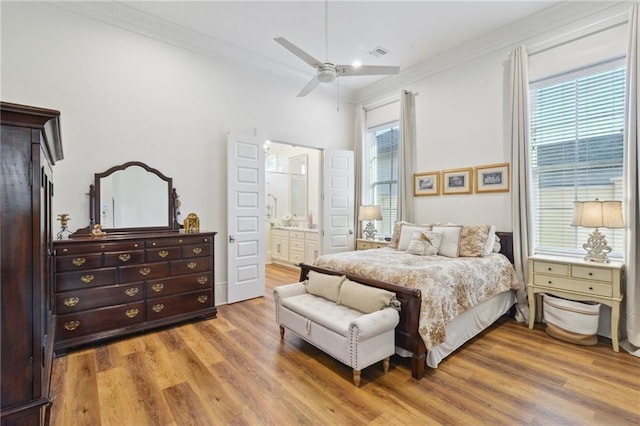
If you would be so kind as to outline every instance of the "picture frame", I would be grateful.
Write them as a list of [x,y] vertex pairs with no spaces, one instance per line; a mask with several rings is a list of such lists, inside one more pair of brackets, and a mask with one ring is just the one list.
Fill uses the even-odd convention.
[[414,190],[414,196],[425,196],[440,195],[440,172],[438,171],[431,172],[415,173],[414,176],[413,188]]
[[473,169],[469,167],[470,168],[464,168],[445,170],[441,171],[442,179],[442,195],[469,194],[473,191]]
[[498,164],[494,164],[475,167],[475,193],[485,193],[506,192],[510,191],[509,163],[500,163]]

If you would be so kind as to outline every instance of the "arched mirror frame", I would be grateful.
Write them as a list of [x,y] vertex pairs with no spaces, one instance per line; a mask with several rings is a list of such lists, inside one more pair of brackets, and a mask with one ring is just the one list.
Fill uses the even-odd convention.
[[167,226],[136,227],[116,228],[104,228],[104,231],[113,233],[136,232],[160,232],[173,231],[181,229],[177,220],[179,203],[177,193],[173,185],[173,179],[165,175],[156,169],[151,167],[144,163],[136,161],[132,161],[111,168],[101,173],[95,173],[94,184],[90,185],[90,229],[100,221],[96,221],[96,215],[100,210],[100,205],[101,179],[109,176],[118,171],[123,171],[132,166],[138,166],[155,175],[167,183],[168,206],[167,207]]

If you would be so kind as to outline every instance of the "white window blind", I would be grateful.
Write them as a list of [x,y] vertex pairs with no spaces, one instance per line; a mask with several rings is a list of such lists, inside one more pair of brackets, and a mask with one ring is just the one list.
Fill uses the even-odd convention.
[[398,163],[398,145],[399,129],[398,122],[392,123],[368,129],[364,152],[365,160],[365,181],[363,187],[364,197],[369,204],[380,205],[383,219],[375,223],[379,236],[390,236],[397,216]]
[[[570,227],[574,201],[603,200],[623,200],[623,144],[625,72],[623,60],[616,60],[581,69],[530,84],[530,118],[533,221],[534,221],[534,253],[551,253],[584,254],[583,246],[593,229]],[[623,230],[601,229],[613,249],[610,257],[621,257],[623,249]]]

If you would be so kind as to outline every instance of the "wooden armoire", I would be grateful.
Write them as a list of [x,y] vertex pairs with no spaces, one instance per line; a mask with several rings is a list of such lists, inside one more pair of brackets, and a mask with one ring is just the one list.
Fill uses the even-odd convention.
[[53,190],[52,165],[63,157],[58,111],[1,102],[0,187],[0,348],[1,352],[0,369],[0,422],[2,426],[47,424],[50,404],[49,386],[53,354],[53,332],[56,319],[51,315],[52,299],[52,204]]

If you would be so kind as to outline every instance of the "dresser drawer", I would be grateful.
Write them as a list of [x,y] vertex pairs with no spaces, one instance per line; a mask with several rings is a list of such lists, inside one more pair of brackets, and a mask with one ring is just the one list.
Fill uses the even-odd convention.
[[144,302],[140,301],[135,303],[114,306],[90,310],[72,314],[58,315],[56,323],[56,340],[64,340],[79,337],[86,335],[125,327],[141,323],[144,321]]
[[151,321],[185,313],[189,313],[197,310],[209,308],[214,306],[213,301],[212,290],[203,291],[190,293],[167,297],[159,298],[147,301],[147,320]]
[[116,268],[100,268],[102,269],[88,270],[75,272],[59,273],[56,274],[56,291],[63,291],[107,285],[112,285],[118,283]]
[[110,305],[124,304],[143,300],[144,294],[144,290],[143,283],[135,283],[137,284],[125,285],[107,286],[90,289],[74,290],[56,294],[56,311],[57,315],[82,311]]
[[305,245],[304,240],[297,240],[291,239],[290,242],[290,250],[300,250],[304,251],[304,249]]
[[167,260],[180,259],[181,257],[181,249],[178,245],[174,247],[171,247],[155,249],[146,249],[146,262],[158,262]]
[[58,256],[62,255],[66,255],[90,253],[98,253],[106,251],[129,251],[144,248],[144,241],[140,240],[140,241],[114,242],[99,242],[84,244],[78,244],[56,245],[56,253]]
[[104,266],[122,266],[135,264],[144,263],[145,259],[145,255],[143,250],[136,250],[132,251],[108,252],[104,253]]
[[56,271],[60,272],[91,269],[100,268],[102,265],[102,253],[92,253],[88,254],[65,256],[60,256],[56,258]]
[[585,279],[601,281],[611,283],[613,279],[613,274],[611,269],[603,269],[590,267],[576,266],[572,266],[571,271],[571,276],[577,278],[581,278]]
[[204,273],[202,274],[197,274],[172,278],[150,281],[146,283],[146,295],[148,299],[195,291],[210,289],[213,282],[211,273]]
[[137,265],[121,267],[120,270],[120,283],[135,282],[145,280],[149,280],[161,278],[167,276],[169,273],[169,262],[162,262],[160,263],[149,263]]
[[293,239],[299,239],[304,240],[305,236],[305,235],[304,231],[290,231],[290,238]]
[[201,257],[210,256],[211,252],[211,244],[199,244],[197,245],[190,245],[182,247],[182,258]]
[[548,274],[563,276],[570,276],[570,265],[539,261],[534,261],[534,272]]
[[192,274],[198,272],[205,272],[211,270],[211,265],[210,258],[193,258],[184,260],[171,261],[171,274],[172,276],[188,274]]
[[290,262],[296,263],[300,263],[304,262],[304,252],[292,251],[290,253]]
[[575,292],[579,292],[584,294],[601,296],[612,297],[612,286],[606,284],[560,277],[540,274],[534,274],[534,286],[552,287],[559,290],[567,290]]
[[305,232],[305,240],[310,241],[319,241],[319,233],[317,232]]

